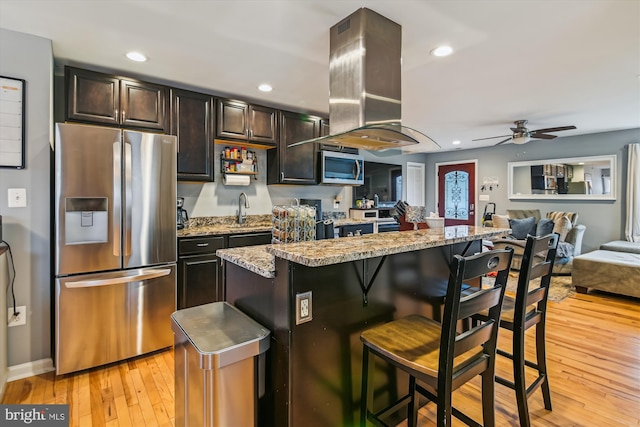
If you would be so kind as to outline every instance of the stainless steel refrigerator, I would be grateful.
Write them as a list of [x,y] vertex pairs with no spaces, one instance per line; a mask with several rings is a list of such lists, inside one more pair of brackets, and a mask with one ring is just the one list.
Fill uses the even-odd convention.
[[55,348],[57,374],[63,374],[113,362],[173,345],[170,314],[175,310],[176,268],[176,140],[174,136],[85,125],[57,123],[55,135]]

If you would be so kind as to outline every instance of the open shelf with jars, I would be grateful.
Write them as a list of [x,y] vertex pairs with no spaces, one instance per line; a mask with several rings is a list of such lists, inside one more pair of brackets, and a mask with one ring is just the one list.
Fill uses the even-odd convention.
[[257,180],[258,168],[258,161],[256,153],[243,147],[225,147],[220,156],[221,160],[221,173],[224,175],[247,175],[252,176]]

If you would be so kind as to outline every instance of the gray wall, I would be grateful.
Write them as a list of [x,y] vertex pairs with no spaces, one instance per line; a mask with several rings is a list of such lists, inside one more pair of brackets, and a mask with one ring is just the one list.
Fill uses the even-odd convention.
[[[10,169],[0,169],[0,212],[3,224],[3,239],[11,245],[16,270],[15,289],[17,305],[27,305],[26,325],[8,329],[8,365],[12,366],[51,357],[50,306],[50,286],[51,282],[50,261],[50,144],[52,140],[51,113],[53,59],[51,41],[47,39],[0,29],[0,74],[4,76],[26,79],[26,168],[22,170]],[[27,188],[27,208],[7,208],[7,188]],[[7,300],[11,303],[9,291]]]
[[[626,182],[627,170],[627,144],[640,142],[640,129],[566,137],[559,137],[552,141],[533,140],[525,145],[508,144],[495,147],[427,154],[427,211],[435,209],[436,186],[437,182],[435,175],[436,163],[478,159],[478,193],[490,196],[490,201],[497,204],[497,213],[506,213],[506,209],[540,209],[543,216],[550,211],[574,211],[579,213],[578,223],[583,224],[587,227],[583,242],[583,253],[598,248],[600,244],[612,240],[624,239]],[[556,200],[508,200],[508,162],[601,155],[615,154],[617,158],[616,180],[616,201]],[[480,192],[480,185],[485,177],[499,177],[499,188],[490,191]],[[478,209],[479,219],[487,202],[479,202]]]

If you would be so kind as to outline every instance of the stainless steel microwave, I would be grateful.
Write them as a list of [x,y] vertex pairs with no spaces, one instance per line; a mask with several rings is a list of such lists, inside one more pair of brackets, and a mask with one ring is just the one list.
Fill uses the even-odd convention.
[[364,184],[364,157],[356,154],[351,154],[328,151],[322,151],[321,162],[321,183],[326,184],[355,185],[360,185]]

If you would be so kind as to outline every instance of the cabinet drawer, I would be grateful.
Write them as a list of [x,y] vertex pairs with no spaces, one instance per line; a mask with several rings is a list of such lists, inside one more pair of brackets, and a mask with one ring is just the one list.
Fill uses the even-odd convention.
[[229,241],[228,248],[259,245],[266,244],[271,244],[271,232],[267,232],[263,233],[258,233],[237,235],[233,235],[229,236]]
[[186,238],[179,239],[178,246],[178,252],[179,256],[206,253],[213,253],[218,249],[224,248],[224,237],[219,236],[215,237],[208,237]]

